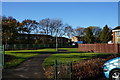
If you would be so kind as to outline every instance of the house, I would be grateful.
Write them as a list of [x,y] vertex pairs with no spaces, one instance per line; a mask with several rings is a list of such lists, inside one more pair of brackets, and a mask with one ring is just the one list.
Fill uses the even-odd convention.
[[[43,44],[41,45],[46,44],[56,44],[56,37],[50,36],[52,35],[48,35],[34,34],[17,34],[17,38],[15,40],[14,44]],[[69,39],[64,37],[57,37],[57,40],[58,44],[65,44],[69,43],[69,41],[68,43]]]
[[77,36],[73,36],[71,39],[72,42],[84,41],[82,40],[85,38]]
[[64,44],[68,43],[68,38],[62,37],[58,37],[57,39],[59,44]]
[[33,34],[18,34],[17,36],[16,43],[25,44],[47,44],[51,42],[51,40],[53,37],[49,35]]
[[113,42],[115,44],[120,44],[120,26],[117,27],[112,30]]

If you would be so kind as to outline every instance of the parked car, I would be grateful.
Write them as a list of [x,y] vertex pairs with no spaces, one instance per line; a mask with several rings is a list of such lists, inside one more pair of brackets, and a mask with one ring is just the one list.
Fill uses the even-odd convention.
[[106,78],[110,79],[111,80],[120,80],[120,57],[118,57],[113,59],[112,59],[108,61],[105,63],[104,62],[103,70]]

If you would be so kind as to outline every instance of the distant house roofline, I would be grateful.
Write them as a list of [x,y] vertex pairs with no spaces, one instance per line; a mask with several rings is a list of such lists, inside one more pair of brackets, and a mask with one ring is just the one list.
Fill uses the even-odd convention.
[[120,31],[120,29],[116,29],[118,30],[112,30],[112,32],[116,32]]
[[113,32],[115,32],[120,31],[120,26],[115,27],[112,31]]
[[120,26],[118,26],[113,29],[113,30],[120,29]]
[[[33,36],[39,36],[42,37],[40,36],[50,37],[57,38],[55,37],[50,35],[37,34],[19,34],[17,35],[26,36],[28,35]],[[56,37],[58,38],[64,39],[68,39],[69,38],[63,37]]]
[[82,38],[81,36],[73,36],[72,39],[73,37]]
[[28,35],[39,36],[50,36],[52,35],[48,35],[38,34],[18,34],[21,35]]

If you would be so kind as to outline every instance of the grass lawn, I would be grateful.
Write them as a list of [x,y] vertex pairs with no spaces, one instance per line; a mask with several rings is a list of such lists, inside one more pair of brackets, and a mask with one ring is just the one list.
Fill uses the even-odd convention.
[[[82,61],[88,59],[92,59],[94,57],[99,56],[99,57],[103,55],[107,55],[112,53],[59,53],[57,54],[53,54],[49,57],[45,59],[42,65],[46,67],[54,64],[55,60],[57,60],[59,65],[59,63],[63,63],[64,65],[64,63],[75,62]],[[75,50],[74,48],[73,50]]]
[[[106,53],[73,53],[78,51],[78,49],[76,48],[60,48],[58,49],[63,49],[68,51],[72,53],[61,53],[53,54],[49,57],[45,59],[42,65],[44,66],[48,66],[53,65],[55,60],[57,60],[61,63],[66,63],[71,62],[82,61],[88,59],[90,59],[96,56],[105,55],[109,55]],[[32,50],[17,50],[9,51],[5,51],[5,54],[14,56],[14,58],[7,62],[6,62],[4,67],[6,68],[13,67],[17,66],[17,65],[31,57],[42,54],[42,52],[49,52],[47,53],[51,52],[55,52],[57,51],[53,48],[48,48],[44,49]],[[22,53],[22,52],[26,52],[27,53]],[[35,52],[36,53],[31,53],[31,52]],[[40,53],[37,53],[38,52]]]
[[78,48],[58,48],[61,49],[72,52],[77,52],[78,50]]
[[55,52],[57,50],[54,48],[45,48],[47,49],[43,49],[31,50],[18,50],[8,51],[4,51],[7,52]]
[[[32,50],[19,50],[9,51],[5,51],[6,56],[7,55],[11,55],[15,57],[10,60],[11,61],[5,62],[5,64],[4,68],[14,67],[17,66],[17,65],[31,57],[42,54],[40,53],[36,53],[39,52],[54,52],[55,50],[56,49],[46,48],[48,49],[44,49]],[[29,53],[31,52],[37,52],[35,53]],[[28,52],[26,53],[21,53],[23,52]]]

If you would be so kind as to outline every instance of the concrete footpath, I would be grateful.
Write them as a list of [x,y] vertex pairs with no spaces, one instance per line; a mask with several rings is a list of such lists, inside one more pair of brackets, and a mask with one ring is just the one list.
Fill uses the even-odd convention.
[[29,59],[22,63],[17,67],[13,69],[3,69],[2,74],[2,80],[25,80],[23,79],[27,80],[25,79],[32,80],[45,80],[44,71],[42,65],[43,62],[45,58],[49,57],[51,54],[51,53],[47,54],[42,54]]

